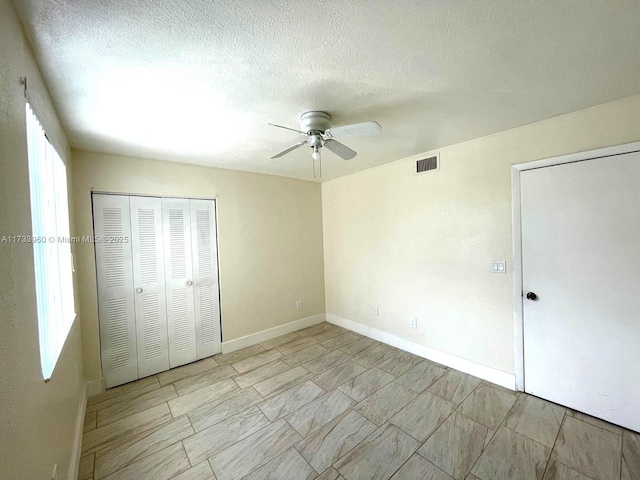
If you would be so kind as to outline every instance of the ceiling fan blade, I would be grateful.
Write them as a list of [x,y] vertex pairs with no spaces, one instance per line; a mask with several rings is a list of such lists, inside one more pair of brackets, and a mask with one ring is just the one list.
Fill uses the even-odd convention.
[[291,146],[280,152],[269,158],[273,159],[281,157],[294,150],[307,143],[308,141],[307,139],[296,144]]
[[370,121],[372,122],[366,122],[342,126],[328,129],[324,134],[334,138],[348,136],[355,136],[376,135],[381,133],[382,129],[380,125],[376,122]]
[[345,160],[349,160],[355,157],[357,153],[338,141],[331,139],[327,139],[324,143],[325,147]]
[[269,123],[267,124],[278,128],[280,128],[285,129],[299,133],[305,135],[307,135],[308,134],[299,130],[294,129],[287,127],[279,125]]

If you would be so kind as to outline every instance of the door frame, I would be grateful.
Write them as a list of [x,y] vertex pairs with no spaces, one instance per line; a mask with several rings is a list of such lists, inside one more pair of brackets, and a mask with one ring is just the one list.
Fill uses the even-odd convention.
[[524,314],[522,266],[521,194],[520,187],[520,174],[524,171],[612,156],[621,155],[629,153],[640,152],[640,141],[626,144],[553,157],[524,163],[513,164],[511,168],[512,202],[513,263],[514,330],[515,342],[515,386],[517,391],[525,391],[524,340]]

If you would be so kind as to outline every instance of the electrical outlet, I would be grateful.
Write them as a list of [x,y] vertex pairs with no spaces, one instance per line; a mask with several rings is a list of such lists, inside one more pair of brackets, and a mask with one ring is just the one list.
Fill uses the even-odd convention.
[[374,316],[379,316],[379,307],[375,307],[374,312],[373,311]]
[[409,320],[409,324],[410,328],[416,329],[417,327],[417,318],[412,318]]
[[303,305],[302,300],[297,300],[296,303],[296,308],[297,310],[301,310],[303,307]]

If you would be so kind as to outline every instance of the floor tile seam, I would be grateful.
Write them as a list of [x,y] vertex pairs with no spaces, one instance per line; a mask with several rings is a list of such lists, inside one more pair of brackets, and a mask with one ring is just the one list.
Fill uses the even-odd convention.
[[[621,453],[620,472],[620,477],[622,480],[622,468],[624,464],[626,464],[624,452],[624,436],[623,439],[621,449]],[[640,439],[640,433],[638,433],[628,430],[633,434],[638,435]]]
[[[482,457],[482,456],[488,448],[493,442],[497,434],[501,427],[508,428],[506,425],[506,422],[512,412],[517,404],[518,400],[517,398],[501,422],[493,432],[493,434],[489,440],[484,443],[482,450],[480,454],[470,469],[469,473],[473,472],[474,469]],[[546,472],[546,466],[542,477],[543,479]],[[516,433],[515,430],[508,429]],[[525,435],[522,435],[528,438],[530,438]],[[479,480],[484,480],[483,478]]]
[[[371,396],[394,381],[397,377],[394,376],[394,379],[389,381],[383,385],[378,388],[374,391],[361,400],[355,398],[350,395],[339,388],[352,381],[356,378],[369,372],[375,367],[371,367],[360,374],[335,387],[333,390],[338,390],[351,398],[358,403],[364,401]],[[391,373],[385,372],[391,375]]]
[[207,388],[217,385],[228,380],[232,380],[234,384],[238,387],[238,389],[242,390],[232,377],[227,377],[217,381],[214,383],[202,386],[194,390],[189,391],[181,395],[179,393],[177,398],[183,398],[193,393],[195,393]]
[[[166,402],[168,408],[169,407],[168,402],[172,399],[157,403],[156,405],[152,405],[146,408],[129,414],[122,417],[117,417],[117,414],[121,412],[122,410],[114,412],[111,417],[112,417],[115,416],[116,418],[109,421],[98,426],[98,419],[100,415],[96,414],[96,426],[94,430],[110,425],[118,421],[129,417],[130,416],[143,413],[149,410],[159,406]],[[174,393],[176,393],[176,398],[180,398],[174,388]],[[107,417],[108,420],[110,417]]]
[[[132,432],[131,434],[124,437],[101,448],[94,450],[89,453],[96,453],[123,441],[127,440],[136,435],[136,432]],[[168,407],[168,402],[163,402],[148,409],[149,410],[158,407],[164,403],[166,404],[172,418],[168,420],[157,425],[152,426],[142,431],[146,432],[160,425],[164,425],[173,420],[180,417],[174,417],[169,406]],[[134,415],[137,415],[145,412],[146,410],[139,412],[137,412],[117,420],[118,421],[124,420]],[[105,425],[89,432],[88,433],[97,431],[100,428],[104,428],[116,422],[113,423]],[[89,454],[82,455],[82,449],[81,451],[81,456],[85,456]],[[84,433],[83,435],[83,441],[84,439]],[[150,434],[154,432],[149,432]]]
[[[558,431],[554,440],[553,445],[550,450],[549,458],[548,458],[543,475],[543,480],[551,464],[554,455],[553,455],[556,450],[557,445],[565,420],[567,416],[567,412],[565,408],[563,415]],[[583,472],[578,472],[581,473]]]
[[247,375],[263,367],[279,361],[285,364],[285,366],[289,367],[288,369],[265,378],[261,378],[260,380],[249,386],[244,388],[251,387],[256,384],[269,379],[273,377],[282,373],[285,373],[293,368],[281,360],[281,358],[277,359],[264,365],[261,365],[249,371],[242,373],[238,373],[228,377],[232,379],[239,385],[236,380],[239,376]]
[[[329,393],[325,391],[314,383],[317,387],[324,391],[315,398],[282,416],[271,422],[273,423],[284,417],[296,412],[307,406],[311,403],[327,393]],[[276,395],[269,398],[270,399],[265,399],[258,403],[262,403],[266,400],[269,400],[274,398],[287,392],[306,383],[306,381],[295,385],[292,387]],[[258,404],[255,405],[263,412],[266,417],[266,414]],[[307,380],[310,381],[312,380]]]
[[508,417],[512,410],[516,404],[519,397],[518,395],[514,402],[507,412],[505,416],[495,430],[489,426],[477,420],[472,418],[468,415],[463,413],[461,409],[466,400],[470,398],[480,387],[484,386],[483,382],[479,383],[468,396],[456,407],[455,411],[466,418],[475,422],[483,426],[489,430],[493,430],[495,435],[495,433],[505,421]]
[[[331,365],[330,367],[317,373],[313,372],[309,370],[310,372],[316,376],[318,376],[333,368],[338,366],[342,364],[343,363],[347,363],[345,362],[351,360],[349,359],[350,360],[345,360],[345,361],[338,364]],[[306,363],[310,363],[312,360],[309,362],[304,362]],[[303,366],[304,368],[304,364],[300,366]],[[306,366],[305,368],[308,370],[308,369]]]
[[[175,420],[177,418],[172,418],[157,425],[148,428],[141,433],[147,433],[137,441],[142,440],[146,438],[150,435],[154,433],[152,430],[157,427],[161,426],[165,426],[169,423]],[[96,454],[96,458],[100,452],[117,444],[125,441],[136,435],[134,432],[133,434],[125,437],[102,448],[93,451],[92,453]],[[137,413],[142,413],[141,411]],[[128,417],[123,417],[126,418]]]
[[[343,345],[341,345],[330,350],[330,351],[334,351],[339,350],[344,347],[349,347],[347,346],[351,345],[357,341],[361,339],[360,338],[356,338],[356,339]],[[329,349],[330,348],[322,344],[331,340],[333,339],[329,339],[325,341],[320,343],[319,344],[325,348]]]
[[253,409],[255,406],[259,410],[261,414],[263,414],[270,424],[275,423],[270,421],[258,406],[259,405],[255,404],[248,407],[225,418],[219,422],[208,426],[199,431],[195,431],[194,435],[196,435],[206,430],[216,426],[228,420],[233,419],[242,415]]
[[[186,417],[194,433],[193,433],[184,439],[179,440],[171,443],[158,451],[161,451],[178,443],[179,442],[181,443],[188,438],[196,434],[195,429],[191,423],[190,419],[188,418],[187,413],[181,416],[167,421],[159,425],[163,428],[178,418],[181,418],[182,416]],[[160,429],[152,431],[155,427],[151,427],[145,431],[146,435],[137,440],[134,444],[139,442],[147,438],[154,433]],[[121,469],[127,466],[137,462],[150,456],[158,452],[153,452],[138,458],[134,461],[127,464],[120,468]],[[92,453],[95,455],[94,464],[94,478],[95,476],[95,469],[97,462],[99,450]],[[116,442],[105,448],[112,447],[121,442]],[[128,437],[122,440],[123,443],[133,437]],[[107,476],[115,473],[115,471],[108,474]]]
[[[419,452],[419,451],[422,446],[422,444],[415,453],[415,454],[419,456],[429,463],[431,465],[432,465],[440,471],[449,476],[453,478],[453,476],[448,473],[441,468],[437,465],[432,462]],[[467,477],[469,474],[468,472]]]
[[[417,441],[419,445],[411,452],[406,461],[401,464],[391,475],[389,478],[393,477],[412,456],[418,452],[422,445],[418,439]],[[415,439],[415,438],[403,430],[399,427],[390,423],[389,421],[385,422],[389,425],[392,425],[397,428],[402,432],[408,435],[412,438]]]
[[[621,433],[617,433],[595,424],[586,421],[569,414],[568,415],[565,410],[565,415],[576,420],[586,424],[604,431],[608,433],[616,435],[622,438],[624,431],[624,427],[619,427],[621,426],[610,423],[615,426],[620,428],[622,431]],[[575,410],[574,411],[583,415],[589,415]],[[563,407],[567,410],[574,410],[569,407]],[[605,422],[607,421],[596,417],[592,417]]]
[[309,432],[306,437],[300,433],[289,421],[286,417],[287,416],[294,412],[290,412],[290,413],[280,418],[285,421],[288,426],[293,429],[294,432],[298,435],[304,440],[305,439],[314,432]]
[[[283,334],[261,342],[258,342],[257,345],[261,346],[265,351],[269,351],[277,349],[280,346],[285,345],[292,342],[304,337],[303,336],[299,334],[299,330],[297,330],[292,332]],[[294,339],[289,342],[286,342],[280,345],[277,345],[273,347],[269,348],[265,347],[263,344],[270,341],[287,335],[291,335],[292,333],[298,337]]]
[[[305,461],[318,476],[322,474],[324,472],[319,472],[315,469],[303,455],[296,447],[300,442],[298,442],[291,447],[292,448],[305,460]],[[302,441],[306,440],[305,439],[304,437]],[[331,468],[331,465],[330,467],[327,468]]]
[[[581,475],[590,480],[596,480],[596,479],[589,475],[585,474],[579,470],[573,467],[571,467],[562,462],[555,460],[555,463],[564,466],[564,467],[577,472]],[[546,470],[545,468],[545,475],[547,472],[548,467]],[[618,478],[621,478],[621,473],[620,471],[620,477]],[[547,466],[550,466],[550,462],[549,465]]]
[[409,457],[406,461],[401,464],[390,476],[389,478],[392,478],[402,467],[406,462],[408,462],[411,457],[415,454],[417,454],[417,450],[415,450]]
[[[454,412],[467,419],[481,426],[485,427],[488,431],[492,431],[495,433],[499,427],[494,430],[494,429],[473,418],[472,419],[469,415],[462,413],[464,412],[459,411],[459,406]],[[501,422],[500,426],[503,423]]]
[[[233,377],[228,377],[232,380],[239,390],[242,390],[242,388]],[[252,386],[253,385],[249,386],[252,387]]]
[[[376,427],[373,432],[368,435],[357,444],[351,449],[347,452],[338,458],[331,466],[332,467],[341,474],[339,470],[336,466],[340,461],[343,458],[356,448],[362,444],[372,435],[381,429],[386,428],[390,425],[389,421],[384,422],[379,426],[373,422],[369,421]],[[363,414],[362,417],[368,420]],[[392,474],[389,478],[393,476]]]
[[[492,429],[476,421],[457,411],[456,408],[447,418],[447,420],[438,426],[438,428],[432,432],[429,436],[420,446],[418,450],[424,446],[429,439],[437,432],[448,419],[450,417],[456,413],[477,424],[484,427],[489,431],[492,431]],[[484,439],[481,451],[476,460],[467,473],[465,477],[469,475],[471,471],[484,452],[485,449],[489,444],[495,435],[498,429],[496,429],[489,440]],[[422,457],[441,470],[444,471],[424,457]],[[453,478],[453,475],[446,472],[445,473]],[[415,452],[419,454],[419,451]]]
[[[170,445],[166,446],[160,450],[151,454],[145,456],[137,459],[133,462],[127,464],[120,467],[106,475],[100,478],[100,480],[107,478],[123,470],[128,467],[137,463],[153,455],[161,452],[169,448],[170,448],[179,443],[182,443],[182,440],[173,443]],[[189,461],[188,456],[185,449],[185,455],[187,456],[187,460]],[[94,480],[95,478],[95,462],[94,465]],[[184,450],[184,446],[182,444],[183,448]],[[190,466],[192,464],[189,462]]]
[[454,410],[455,412],[469,397],[481,384],[476,385],[458,404],[428,389],[430,389],[438,381],[444,377],[444,374],[435,381],[428,387],[420,393],[419,392],[418,396],[422,395],[426,392],[430,392],[429,393],[456,406]]
[[[397,380],[405,374],[398,376],[397,376],[394,382],[403,387],[408,389],[417,394],[420,395],[429,390],[435,383],[441,379],[446,375],[448,371],[446,370],[445,370],[442,375],[436,378],[426,387],[419,392],[417,392],[411,388],[405,386],[397,382]],[[433,394],[441,398],[444,398],[440,396],[435,394]],[[404,373],[406,374],[407,372]]]
[[[217,452],[212,455],[205,458],[205,460],[200,460],[209,462],[212,458],[220,454],[233,447],[239,443],[253,435],[257,434],[263,430],[272,426],[276,422],[272,422],[263,414],[269,423],[259,429],[243,437],[238,438],[237,440],[227,446],[223,449]],[[251,408],[250,406],[249,409],[244,410],[236,415],[228,418],[233,418],[245,412]],[[205,430],[201,430],[200,432],[196,432],[196,434],[200,433]],[[190,465],[192,460],[189,459]],[[186,458],[189,458],[188,453]],[[181,441],[184,442],[185,439]],[[209,428],[211,427],[206,427]],[[184,443],[183,446],[184,448]],[[186,447],[185,450],[186,452]],[[194,466],[196,465],[191,465]]]
[[[93,466],[91,476],[92,479],[95,478],[96,459],[97,457],[96,452],[94,452],[90,454],[87,455],[93,455]],[[84,456],[80,457],[83,458],[84,458]],[[85,456],[87,456],[86,454]]]
[[[142,378],[144,379],[138,379],[129,383],[132,383],[145,379],[153,377],[155,378],[157,384],[162,388],[163,386],[160,382],[157,374],[146,377]],[[103,401],[111,400],[109,399],[121,397],[122,396],[132,392],[126,392],[104,400]],[[93,403],[87,405],[89,406],[93,406],[103,402],[97,402],[99,403]],[[105,393],[110,389],[106,389],[102,394],[98,395],[96,395],[96,397]],[[117,388],[119,387],[115,387],[113,388]]]
[[260,402],[259,402],[256,404],[255,405],[266,418],[272,423],[280,419],[278,417],[276,420],[272,421],[268,418],[264,410],[260,407],[259,403],[262,403]]
[[350,360],[357,364],[369,370],[373,368],[379,368],[378,366],[382,363],[383,363],[391,357],[383,358],[382,360],[378,361],[372,365],[363,365],[357,362],[355,359],[358,356],[352,356],[354,357]]
[[[175,384],[182,381],[190,379],[197,379],[205,377],[211,374],[211,370],[206,372],[201,372],[186,376],[178,379],[174,381],[170,382],[160,388],[163,388],[170,385],[173,385],[176,392],[180,397],[192,392],[188,392],[185,394],[181,395],[178,393],[178,389]],[[223,378],[219,381],[223,381],[228,378],[231,378],[240,374],[240,372],[236,374],[232,375]],[[234,367],[231,365],[221,365],[215,368],[227,366]],[[212,384],[219,383],[220,382],[216,382]]]
[[181,445],[186,458],[189,465],[189,468],[171,477],[172,478],[174,478],[179,475],[190,469],[195,467],[196,466],[192,464],[190,460],[184,444],[182,439],[180,442]]
[[[320,343],[312,337],[301,337],[285,344],[275,347],[271,350],[277,350],[283,356],[287,356],[298,352],[307,348],[311,347],[315,345],[319,345]],[[292,343],[300,340],[303,338],[307,339],[308,345],[303,348],[287,353],[283,352],[284,351],[280,350],[290,343]]]
[[[128,394],[125,394],[110,398],[98,403],[90,405],[92,407],[92,410],[86,413],[85,418],[87,413],[96,413],[96,423],[97,421],[98,413],[103,410],[119,405],[123,403],[132,402],[136,401],[138,398],[149,393],[153,393],[172,384],[167,384],[157,389],[142,393],[129,399],[123,399],[106,406],[107,407],[100,407],[100,404],[115,399],[120,398]],[[177,392],[174,386],[174,390]]]
[[312,382],[314,385],[321,389],[324,393],[320,395],[323,395],[330,392],[332,390],[328,390],[319,385],[313,380],[319,375],[315,375],[314,377],[308,379],[308,381]]
[[[237,480],[242,480],[249,476],[268,463],[281,455],[282,455],[288,450],[292,448],[296,449],[292,446],[279,453],[279,454],[269,458],[263,463],[244,475],[239,479]],[[308,464],[312,471],[316,472],[315,471],[311,465],[309,465],[305,458],[300,455],[303,460]],[[215,471],[214,474],[215,476]]]
[[404,433],[408,435],[419,443],[418,449],[422,447],[449,418],[452,415],[457,411],[454,409],[448,414],[446,416],[428,436],[424,441],[416,438],[411,434],[402,429],[400,426],[395,424],[391,422],[395,416],[399,415],[412,401],[406,405],[400,410],[393,415],[385,422],[394,426],[400,430]]
[[[163,388],[170,385],[174,385],[175,389],[175,384],[184,380],[190,379],[194,377],[200,378],[210,374],[212,372],[208,369],[207,371],[194,373],[185,375],[184,377],[178,378],[167,383],[163,384],[159,381],[161,388]],[[192,365],[201,361],[212,359],[215,357],[207,357],[191,364],[184,365],[180,367],[174,367],[176,369],[181,368],[185,366]],[[223,367],[228,365],[231,366],[230,364],[219,365],[216,361],[216,365],[211,368],[218,368]],[[175,369],[169,369],[162,373],[170,372]]]

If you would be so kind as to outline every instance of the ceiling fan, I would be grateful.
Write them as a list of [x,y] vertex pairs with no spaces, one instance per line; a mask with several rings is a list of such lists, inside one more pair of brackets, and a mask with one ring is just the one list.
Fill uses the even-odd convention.
[[345,160],[353,159],[358,153],[334,139],[339,137],[374,135],[380,134],[383,128],[377,123],[372,121],[331,128],[331,117],[328,113],[320,111],[309,111],[300,116],[300,130],[269,123],[269,125],[297,132],[308,137],[272,156],[271,159],[279,158],[306,144],[312,148],[313,170],[313,175],[315,179],[315,162],[318,161],[319,167],[319,174],[321,177],[321,161],[320,150],[323,146],[339,156]]

